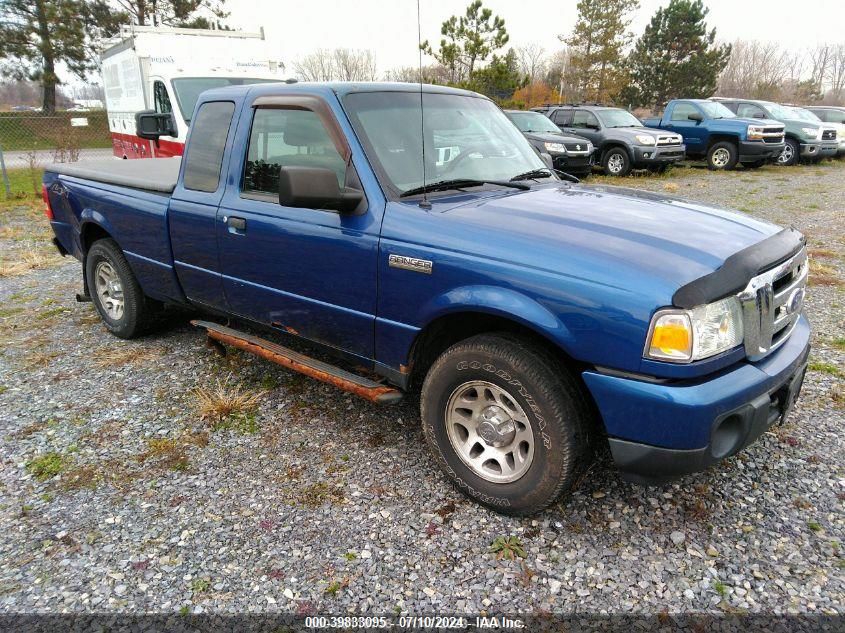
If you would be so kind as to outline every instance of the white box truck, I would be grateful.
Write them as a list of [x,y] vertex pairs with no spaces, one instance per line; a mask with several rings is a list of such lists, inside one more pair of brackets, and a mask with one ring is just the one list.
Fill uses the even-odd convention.
[[[199,94],[210,88],[253,83],[284,81],[284,66],[270,51],[262,30],[258,33],[235,31],[158,27],[127,26],[102,54],[102,71],[109,125],[115,156],[123,159],[178,156],[182,154],[191,117]],[[151,110],[161,113],[172,113],[176,134],[162,137],[156,141],[144,139],[136,135],[136,113]]]

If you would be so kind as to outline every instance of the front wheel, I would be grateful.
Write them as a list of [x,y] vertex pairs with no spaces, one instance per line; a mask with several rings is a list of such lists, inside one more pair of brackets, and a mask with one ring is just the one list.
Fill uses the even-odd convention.
[[128,339],[136,337],[148,328],[152,320],[152,311],[120,247],[111,239],[102,239],[92,245],[86,257],[85,264],[86,279],[93,303],[108,330],[118,337]]
[[797,164],[800,154],[800,145],[795,139],[787,138],[783,149],[777,158],[777,164],[781,166],[791,166]]
[[631,163],[627,151],[621,148],[616,147],[610,149],[604,154],[603,161],[603,166],[604,170],[607,175],[623,177],[627,175],[631,170]]
[[464,494],[501,513],[512,515],[528,515],[544,509],[562,493],[571,489],[588,460],[590,414],[580,387],[572,376],[542,349],[514,336],[502,333],[479,335],[456,344],[437,359],[426,376],[421,395],[421,414],[425,438],[440,468]]
[[724,141],[718,142],[711,146],[707,155],[707,165],[710,170],[728,170],[732,169],[736,166],[738,159],[737,147],[731,142]]

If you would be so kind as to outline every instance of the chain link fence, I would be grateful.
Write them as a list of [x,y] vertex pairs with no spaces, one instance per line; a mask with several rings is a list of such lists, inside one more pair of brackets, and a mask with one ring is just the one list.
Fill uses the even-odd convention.
[[84,112],[59,112],[52,115],[45,115],[35,111],[15,112],[0,112],[0,184],[0,194],[5,193],[8,198],[12,193],[10,184],[20,180],[24,174],[38,174],[48,164],[55,162],[73,162],[111,157],[113,153],[106,111],[99,110]]

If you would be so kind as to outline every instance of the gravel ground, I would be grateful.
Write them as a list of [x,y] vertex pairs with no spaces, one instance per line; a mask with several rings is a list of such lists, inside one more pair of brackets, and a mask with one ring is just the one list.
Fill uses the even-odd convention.
[[[679,169],[664,178],[625,178],[626,185],[727,206],[806,231],[815,261],[806,309],[814,325],[814,351],[802,398],[787,424],[768,433],[749,450],[711,470],[663,487],[645,488],[622,482],[605,457],[599,460],[572,496],[534,519],[501,517],[461,497],[439,474],[423,443],[415,396],[395,408],[381,408],[238,352],[222,358],[203,347],[203,336],[176,314],[161,332],[131,343],[109,337],[89,304],[74,303],[80,272],[77,262],[31,259],[33,270],[0,278],[0,505],[0,612],[99,612],[466,613],[800,613],[842,615],[845,611],[842,541],[844,500],[845,334],[842,305],[845,274],[845,162],[817,166],[715,174],[700,169]],[[201,417],[194,389],[219,383],[224,391],[259,396],[256,410]],[[20,207],[2,210],[2,258],[8,262],[43,244],[26,242],[31,213]],[[512,561],[489,552],[496,537],[515,537],[522,546]]]

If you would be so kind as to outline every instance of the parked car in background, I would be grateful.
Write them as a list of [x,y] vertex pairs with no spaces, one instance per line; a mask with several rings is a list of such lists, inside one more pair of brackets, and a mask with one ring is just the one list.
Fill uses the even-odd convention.
[[699,99],[680,99],[670,101],[660,117],[646,119],[644,123],[649,126],[681,134],[685,142],[687,155],[706,159],[708,168],[715,170],[732,169],[739,163],[746,167],[757,168],[780,155],[784,147],[784,124],[774,120],[737,118],[733,112],[722,104],[711,100]]
[[785,105],[784,107],[790,110],[798,118],[804,121],[823,124],[826,127],[832,127],[836,130],[838,146],[837,156],[841,156],[845,155],[845,122],[833,122],[831,121],[825,122],[809,109],[799,106],[795,106]]
[[633,169],[646,169],[659,172],[684,159],[685,149],[681,136],[645,127],[641,121],[624,109],[606,106],[588,105],[552,104],[531,109],[545,115],[564,133],[582,136],[590,140],[597,149],[595,162],[599,163],[607,175],[625,176]]
[[823,122],[830,123],[836,123],[845,124],[845,106],[807,106],[805,108],[820,118]]
[[[351,83],[240,86],[207,91],[199,97],[184,159],[58,163],[44,171],[44,200],[58,249],[83,261],[85,293],[112,334],[127,339],[145,332],[162,302],[204,310],[227,323],[195,322],[218,348],[223,342],[382,404],[395,403],[406,389],[420,390],[422,432],[439,467],[464,494],[501,512],[520,516],[542,510],[580,481],[596,447],[609,445],[615,463],[630,480],[658,482],[703,469],[742,450],[787,416],[801,388],[809,352],[810,327],[802,310],[809,263],[802,234],[740,214],[643,191],[563,183],[489,98],[445,86]],[[279,338],[301,337],[347,360],[347,370],[281,346]],[[435,136],[456,155],[438,166],[425,150]],[[156,115],[144,115],[138,125],[152,136]],[[349,370],[364,367],[369,377]]]
[[516,126],[539,152],[547,154],[552,158],[554,168],[563,172],[578,176],[588,176],[592,170],[594,149],[592,142],[586,138],[574,135],[566,135],[549,119],[539,112],[514,110],[508,110],[504,112]]
[[838,150],[837,131],[831,126],[827,126],[818,121],[808,121],[799,117],[790,109],[771,101],[743,99],[718,99],[719,102],[741,118],[778,121],[785,126],[785,141],[783,150],[776,160],[779,165],[789,166],[805,160],[812,161],[837,155]]

